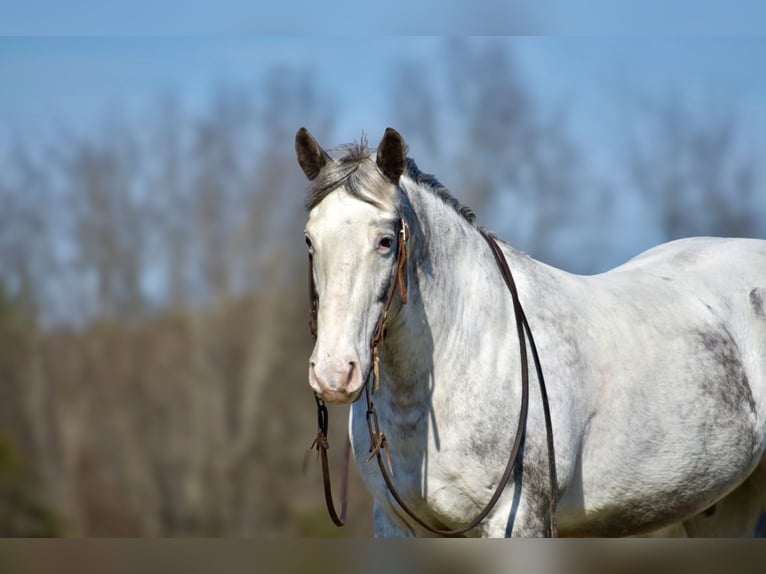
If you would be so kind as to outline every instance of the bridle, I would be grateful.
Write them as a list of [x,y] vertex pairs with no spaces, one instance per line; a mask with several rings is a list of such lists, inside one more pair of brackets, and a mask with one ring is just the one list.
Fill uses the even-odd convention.
[[[397,256],[393,269],[384,306],[376,324],[370,343],[372,366],[373,388],[370,390],[369,373],[365,382],[366,416],[370,439],[368,460],[376,459],[383,479],[391,495],[403,511],[420,526],[435,534],[446,536],[459,536],[478,526],[494,508],[512,474],[525,433],[529,398],[529,374],[525,335],[529,340],[541,393],[545,418],[550,484],[548,512],[551,538],[558,536],[555,511],[558,490],[552,427],[549,404],[541,365],[530,327],[520,302],[515,282],[504,255],[493,236],[483,229],[479,228],[480,233],[490,248],[512,298],[519,342],[522,382],[522,395],[517,427],[511,451],[503,474],[490,500],[470,522],[456,529],[441,529],[428,524],[405,503],[393,483],[390,456],[385,434],[381,431],[376,410],[372,398],[380,384],[378,347],[385,337],[386,319],[398,287],[399,296],[402,304],[407,304],[407,281],[406,277],[407,243],[410,235],[409,227],[399,212]],[[325,500],[330,517],[337,526],[343,526],[346,520],[347,506],[347,479],[350,444],[347,440],[344,478],[341,489],[342,506],[340,516],[336,511],[333,500],[327,451],[329,444],[327,437],[329,417],[326,405],[319,395],[315,395],[318,417],[318,433],[311,447],[318,450],[322,466]],[[319,303],[313,278],[313,256],[309,254],[309,282],[310,312],[309,325],[313,338],[317,338],[317,316]],[[386,455],[386,461],[382,460],[384,451]]]

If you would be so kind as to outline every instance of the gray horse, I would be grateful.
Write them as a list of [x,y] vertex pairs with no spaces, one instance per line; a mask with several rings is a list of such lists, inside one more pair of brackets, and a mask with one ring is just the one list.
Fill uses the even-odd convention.
[[[557,519],[560,535],[613,536],[641,534],[681,522],[690,534],[751,535],[760,521],[766,487],[761,468],[766,440],[766,240],[693,238],[663,244],[606,273],[584,277],[555,269],[501,243],[538,348],[547,384],[555,446]],[[496,263],[469,210],[406,157],[402,136],[389,128],[375,153],[360,145],[347,147],[339,157],[331,158],[303,127],[296,136],[297,159],[310,181],[306,233],[317,300],[317,337],[309,368],[309,385],[325,402],[352,403],[349,430],[356,465],[375,500],[374,524],[376,536],[418,536],[428,534],[395,503],[374,461],[368,461],[370,441],[362,395],[376,361],[369,345],[391,289],[399,242],[406,240],[408,257],[403,272],[408,301],[395,294],[387,313],[377,369],[379,388],[373,396],[398,492],[406,504],[436,528],[453,528],[471,519],[486,503],[501,479],[518,418],[521,388],[519,347],[513,305]],[[477,536],[540,536],[548,533],[550,496],[548,454],[541,396],[532,370],[526,431],[512,478],[490,515],[468,533]],[[406,237],[396,232],[401,221],[410,230]]]

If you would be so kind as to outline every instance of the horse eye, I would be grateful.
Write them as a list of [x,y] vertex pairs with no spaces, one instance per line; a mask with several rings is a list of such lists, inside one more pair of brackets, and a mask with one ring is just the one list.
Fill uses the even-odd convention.
[[387,250],[391,248],[393,244],[393,238],[390,236],[384,236],[379,240],[378,247],[379,250]]
[[306,234],[305,239],[305,241],[307,246],[311,251],[313,247],[312,244],[312,243],[309,237]]

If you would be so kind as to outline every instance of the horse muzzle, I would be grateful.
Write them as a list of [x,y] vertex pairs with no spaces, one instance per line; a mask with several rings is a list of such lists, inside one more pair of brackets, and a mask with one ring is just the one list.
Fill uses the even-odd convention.
[[358,361],[350,360],[342,360],[334,361],[329,360],[321,362],[310,361],[309,374],[309,383],[313,391],[328,404],[349,404],[353,402],[360,396],[364,381]]

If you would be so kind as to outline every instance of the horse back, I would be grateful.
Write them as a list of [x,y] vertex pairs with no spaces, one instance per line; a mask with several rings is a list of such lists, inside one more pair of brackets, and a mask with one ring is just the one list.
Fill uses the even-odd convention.
[[[693,238],[661,245],[606,273],[581,279],[587,298],[579,318],[579,332],[592,335],[579,337],[583,357],[577,375],[591,399],[587,425],[583,430],[580,457],[572,471],[574,490],[562,504],[563,526],[570,522],[574,532],[609,532],[621,521],[638,529],[660,525],[666,516],[698,513],[741,482],[759,462],[766,444],[766,241],[747,239]],[[691,496],[688,484],[698,484],[698,494]],[[672,499],[677,508],[669,509],[667,499]],[[623,506],[619,513],[606,509]],[[632,437],[628,443],[619,437]]]

